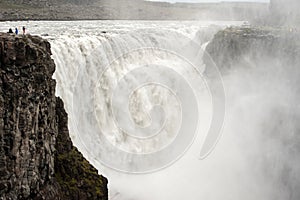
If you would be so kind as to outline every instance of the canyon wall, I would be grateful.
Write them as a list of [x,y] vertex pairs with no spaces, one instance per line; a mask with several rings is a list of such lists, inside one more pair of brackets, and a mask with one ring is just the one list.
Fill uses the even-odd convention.
[[107,199],[107,179],[98,174],[97,170],[92,166],[88,162],[76,148],[72,144],[69,134],[67,124],[68,117],[61,99],[55,96],[55,89],[56,83],[52,76],[55,70],[55,65],[51,57],[50,44],[41,38],[34,36],[27,35],[25,36],[21,35],[17,36],[13,34],[0,33],[0,199],[81,199]]

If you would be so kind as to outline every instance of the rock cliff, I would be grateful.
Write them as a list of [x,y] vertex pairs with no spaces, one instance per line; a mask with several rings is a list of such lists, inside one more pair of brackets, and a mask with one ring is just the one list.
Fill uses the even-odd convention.
[[32,36],[18,36],[0,33],[0,199],[81,199],[107,199],[107,179],[98,174],[97,170],[92,166],[88,162],[77,149],[73,146],[69,136],[67,124],[67,117],[62,100],[55,96],[55,88],[56,82],[51,78],[55,70],[55,65],[51,57],[50,44],[46,41],[38,37]]

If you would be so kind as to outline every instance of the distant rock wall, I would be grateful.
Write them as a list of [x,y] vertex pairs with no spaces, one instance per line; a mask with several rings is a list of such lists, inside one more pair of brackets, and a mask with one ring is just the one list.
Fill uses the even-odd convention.
[[230,27],[217,33],[208,45],[206,49],[217,65],[223,73],[236,67],[244,67],[249,66],[249,61],[260,66],[261,61],[268,60],[274,62],[289,64],[296,66],[300,61],[300,35],[298,31],[287,28],[275,28],[267,27],[263,28],[245,27]]
[[18,35],[18,36],[0,33],[0,199],[76,199],[107,199],[107,180],[102,176],[98,175],[97,170],[90,165],[72,144],[69,135],[67,124],[67,115],[63,107],[63,103],[59,98],[55,97],[55,88],[56,82],[51,78],[55,70],[55,65],[51,57],[50,44],[46,41],[38,37]]

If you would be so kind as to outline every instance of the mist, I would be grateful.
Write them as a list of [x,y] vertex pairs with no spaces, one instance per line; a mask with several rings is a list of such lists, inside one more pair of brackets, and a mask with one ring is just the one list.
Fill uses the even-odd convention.
[[[300,77],[299,64],[299,33],[285,27],[288,20],[283,20],[284,28],[261,28],[268,31],[253,31],[247,26],[241,29],[241,24],[222,32],[227,26],[198,24],[194,26],[193,21],[181,26],[182,22],[164,22],[160,23],[146,22],[125,22],[100,26],[115,28],[111,33],[75,40],[80,49],[76,54],[72,53],[74,38],[53,42],[55,59],[59,68],[56,78],[59,82],[58,87],[59,93],[67,103],[70,118],[81,124],[77,127],[73,124],[69,125],[73,133],[72,138],[76,145],[96,168],[109,178],[110,200],[179,200],[183,199],[196,200],[202,199],[213,200],[225,199],[230,200],[280,200],[284,199],[299,200],[300,174],[299,161],[300,143],[298,122],[300,118],[298,101]],[[141,167],[132,157],[117,153],[98,144],[97,136],[99,129],[95,120],[90,120],[94,110],[106,111],[106,97],[104,91],[94,98],[100,99],[95,109],[93,89],[98,81],[97,72],[123,53],[146,46],[172,49],[190,59],[195,55],[195,46],[186,47],[186,40],[181,40],[181,34],[187,34],[191,41],[196,41],[199,48],[207,45],[206,50],[214,61],[221,72],[226,96],[226,113],[222,135],[211,154],[203,160],[199,159],[202,142],[201,137],[196,138],[192,145],[185,154],[173,163],[162,169],[143,174],[129,173]],[[113,66],[117,74],[122,74],[121,70],[133,63],[149,59],[155,63],[163,57],[163,63],[173,64],[173,60],[166,53],[159,56],[150,53],[148,59],[142,51],[139,55],[129,56],[129,61],[119,60]],[[274,3],[269,11],[269,4],[263,4],[263,9],[257,12],[257,4],[245,4],[252,6],[253,12],[239,13],[241,19],[259,19],[265,24],[269,16],[274,23],[279,23],[274,17],[283,15],[277,12],[272,12]],[[151,143],[144,146],[138,143],[130,143],[130,139],[118,133],[112,143],[129,145],[127,151],[140,152],[150,147],[155,149],[158,142]],[[215,9],[221,12],[216,17],[214,12],[204,15],[200,19],[220,19],[223,14],[230,19],[237,19],[232,4],[223,4]],[[114,2],[107,2],[111,7],[130,19],[134,15],[124,8],[126,1],[115,6]],[[62,80],[72,80],[71,72],[79,72],[82,76],[80,82],[74,83]],[[109,117],[103,114],[99,116],[102,127],[107,128],[111,121]],[[109,159],[122,166],[119,170],[106,163]],[[63,68],[65,57],[77,59],[67,59],[67,65],[74,67],[72,70]],[[145,120],[142,116],[144,110],[138,109],[134,116]],[[192,14],[185,12],[179,13],[172,10],[175,16]],[[206,70],[211,66],[207,65],[202,76],[207,77]],[[123,166],[130,169],[128,173],[123,173]],[[105,81],[107,94],[113,87],[108,87]],[[161,9],[169,9],[170,4],[161,4],[167,7]],[[137,81],[134,75],[127,79]],[[147,8],[155,8],[151,2]],[[229,8],[229,13],[220,8]],[[68,88],[76,88],[71,93]],[[200,63],[203,59],[196,57]],[[79,126],[79,133],[75,133]],[[73,110],[74,102],[76,110]],[[105,162],[101,161],[104,156]],[[135,6],[140,9],[144,7]]]
[[299,105],[297,101],[299,98],[299,89],[297,86],[299,82],[299,69],[295,66],[287,66],[286,63],[277,63],[272,60],[264,60],[259,63],[251,63],[255,69],[247,69],[248,66],[236,70],[230,75],[224,77],[224,81],[227,86],[228,110],[229,124],[230,128],[224,131],[224,137],[229,133],[235,133],[239,150],[244,157],[244,164],[247,164],[248,173],[254,180],[255,184],[259,186],[259,190],[266,196],[254,199],[299,199],[300,195],[298,189],[300,182],[299,175],[299,163],[300,161],[298,157],[300,144],[298,123],[299,119]]
[[[151,173],[138,175],[119,172],[102,165],[97,154],[91,154],[82,146],[76,133],[72,136],[75,143],[94,166],[112,181],[109,183],[110,193],[110,199],[115,200],[179,200],[184,199],[197,200],[201,199],[216,200],[222,199],[235,200],[243,199],[248,200],[280,200],[285,199],[296,200],[300,198],[299,188],[300,184],[300,162],[299,158],[300,144],[299,127],[298,123],[300,116],[298,99],[299,95],[300,72],[299,67],[299,32],[292,30],[285,24],[283,28],[267,28],[252,32],[250,28],[236,28],[215,34],[226,27],[218,26],[206,27],[192,35],[188,27],[196,28],[190,24],[186,26],[180,26],[175,23],[169,26],[164,23],[162,25],[147,23],[147,29],[133,30],[131,25],[123,22],[125,27],[131,27],[129,33],[111,38],[108,44],[103,45],[106,49],[100,52],[110,58],[119,55],[121,51],[127,51],[144,45],[169,47],[180,46],[178,35],[170,34],[170,30],[174,31],[180,27],[179,33],[190,33],[192,41],[197,41],[199,46],[209,42],[206,50],[215,62],[222,74],[226,98],[226,114],[222,136],[210,155],[203,160],[198,159],[202,142],[200,138],[196,139],[190,149],[176,162],[166,168]],[[82,59],[77,55],[78,62],[87,59],[89,63],[108,63],[105,59],[98,61],[98,57],[88,57],[95,54],[91,47],[81,48]],[[70,86],[59,87],[60,93],[67,102],[72,102],[67,95],[66,89]],[[131,157],[118,157],[117,153],[113,158],[127,164]],[[63,72],[58,72],[57,79],[61,82],[66,79],[71,81],[70,77],[58,77],[69,73]],[[66,56],[68,56],[68,44],[64,44],[58,49],[58,44],[54,42],[56,50],[65,48]],[[89,78],[84,78],[81,83],[89,85],[96,81],[96,77],[92,74],[93,80],[86,83]],[[86,132],[85,125],[81,123],[81,132]],[[69,110],[71,118],[79,115]],[[267,13],[274,20],[275,13]],[[111,42],[116,50],[109,48]],[[124,30],[124,26],[113,31]],[[140,23],[135,27],[144,27]],[[55,58],[56,62],[64,58]],[[85,46],[82,40],[79,45]],[[259,18],[264,22],[267,18]],[[91,145],[95,153],[95,145]],[[190,58],[194,55],[184,55]],[[76,66],[72,62],[68,65]],[[89,106],[90,111],[95,108]],[[79,91],[86,91],[79,88]],[[95,130],[91,129],[91,133]]]
[[[55,74],[57,95],[63,99],[69,116],[69,128],[73,143],[94,167],[109,180],[109,200],[116,200],[255,200],[300,200],[300,127],[299,123],[300,117],[300,55],[299,14],[300,2],[296,0],[280,0],[245,2],[228,2],[201,4],[195,1],[193,5],[177,1],[160,2],[133,0],[112,1],[108,0],[85,2],[71,0],[67,2],[53,1],[50,7],[41,7],[45,12],[39,12],[38,19],[48,19],[47,12],[51,13],[52,20],[65,19],[108,19],[110,20],[79,21],[22,21],[28,28],[28,33],[42,36],[50,41],[54,60],[57,68]],[[200,154],[215,111],[212,99],[214,95],[208,83],[221,81],[210,74],[212,63],[217,67],[225,93],[225,114],[220,134],[206,156],[200,159]],[[195,116],[185,111],[177,101],[183,99],[189,111],[199,111],[199,130],[183,149],[180,143],[164,155],[159,155],[161,149],[175,141],[178,127],[182,123],[180,114],[190,120],[188,124],[193,126]],[[156,126],[163,124],[163,136],[156,134],[144,138],[137,134],[126,134],[126,128],[115,125],[120,121],[124,124],[138,124],[130,130],[140,130],[153,122],[155,131]],[[8,22],[1,22],[1,30],[5,31],[12,27],[20,26],[20,21]],[[179,96],[189,86],[196,92],[195,96]],[[145,81],[158,83],[154,86],[147,86],[142,90],[136,85]],[[159,90],[158,78],[171,85]],[[168,67],[172,70],[159,71],[160,67]],[[155,69],[157,73],[146,71],[147,67]],[[142,73],[136,73],[138,67],[143,69]],[[22,9],[17,11],[18,17],[22,15]],[[124,100],[124,93],[132,99]],[[4,11],[0,16],[9,17]],[[121,121],[128,115],[128,121]],[[183,135],[190,136],[187,130]],[[197,69],[189,70],[192,65]],[[187,85],[179,81],[188,81]],[[134,92],[128,94],[133,87]],[[196,96],[196,103],[192,101]]]
[[295,25],[299,26],[300,22],[300,15],[298,11],[300,7],[300,2],[296,0],[289,0],[285,1],[275,0],[271,0],[270,4],[271,18],[272,19],[268,19],[272,22],[271,23],[279,25],[285,25],[290,26]]
[[[298,189],[300,185],[300,161],[299,157],[300,145],[299,127],[298,122],[300,118],[299,96],[300,71],[298,67],[299,59],[299,44],[292,41],[298,41],[299,36],[295,33],[290,36],[285,34],[278,40],[270,37],[268,42],[260,43],[255,37],[245,41],[246,44],[232,48],[242,42],[242,35],[234,37],[235,31],[240,29],[233,29],[231,33],[233,37],[231,46],[223,40],[223,44],[214,43],[220,52],[211,56],[218,60],[217,64],[222,73],[226,97],[226,119],[221,138],[213,152],[204,160],[198,160],[200,143],[198,139],[183,158],[168,168],[151,174],[135,175],[112,173],[111,176],[122,181],[112,188],[118,192],[112,194],[111,198],[117,200],[130,200],[141,199],[145,200],[158,199],[189,199],[193,200],[204,199],[225,199],[236,200],[240,199],[277,200],[285,199],[296,200],[300,198],[300,193]],[[133,190],[127,188],[128,179]],[[208,52],[213,51],[213,46],[208,46]],[[224,61],[219,57],[224,56]]]

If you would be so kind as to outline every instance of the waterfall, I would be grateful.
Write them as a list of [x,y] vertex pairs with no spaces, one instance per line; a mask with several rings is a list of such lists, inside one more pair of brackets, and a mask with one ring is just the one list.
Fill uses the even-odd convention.
[[[264,37],[248,34],[249,29],[241,30],[235,28],[222,32],[211,44],[210,42],[218,30],[230,25],[241,25],[241,22],[123,21],[84,21],[50,22],[36,21],[26,23],[29,32],[42,35],[50,41],[54,60],[56,64],[55,78],[57,83],[57,93],[64,101],[69,117],[69,127],[72,141],[84,155],[109,181],[110,200],[180,200],[185,199],[194,200],[205,199],[210,200],[299,199],[299,128],[299,87],[298,46],[296,40],[278,36],[274,36],[275,43]],[[219,65],[223,64],[222,59],[230,64],[233,58],[238,60],[232,68],[226,70],[221,80],[217,68],[205,51],[206,45],[210,43],[221,58]],[[1,22],[0,31],[7,31],[9,27],[17,27],[19,22]],[[236,44],[243,46],[247,51],[237,52]],[[224,119],[224,103],[226,103],[226,114],[224,128],[222,123]],[[221,128],[225,129],[222,137],[219,141]],[[240,39],[230,39],[240,35]]]
[[[205,47],[214,34],[225,26],[185,26],[178,29],[178,25],[167,27],[162,23],[161,25],[142,28],[124,27],[111,32],[100,33],[96,35],[86,34],[77,34],[67,35],[63,34],[59,37],[51,40],[53,58],[57,66],[55,76],[57,83],[57,94],[63,98],[69,117],[69,126],[72,140],[87,159],[111,180],[111,199],[126,199],[125,195],[119,193],[123,183],[119,179],[121,172],[130,173],[140,173],[156,172],[173,164],[184,155],[194,156],[197,160],[213,119],[213,101],[209,83],[206,79],[204,72],[206,67],[203,61]],[[187,154],[191,146],[195,146],[193,152]]]
[[[55,78],[57,82],[57,94],[63,98],[69,117],[69,127],[73,143],[96,168],[109,179],[110,199],[116,200],[137,199],[186,199],[185,193],[194,193],[189,197],[198,198],[205,198],[207,194],[213,188],[212,184],[206,191],[198,193],[199,186],[204,187],[209,179],[220,180],[220,185],[224,184],[225,176],[220,176],[220,171],[213,170],[214,176],[209,170],[211,165],[215,165],[223,159],[213,157],[209,164],[198,159],[210,153],[218,139],[224,116],[223,105],[224,93],[216,66],[204,64],[205,48],[216,32],[230,24],[221,22],[215,25],[205,22],[134,22],[98,22],[87,24],[80,22],[70,22],[69,32],[60,29],[58,33],[49,34],[53,56],[56,66]],[[144,191],[144,186],[158,192],[150,196],[148,191]],[[184,188],[184,192],[180,192],[181,184],[190,185]],[[177,188],[171,195],[164,191],[170,191]],[[78,27],[87,29],[82,32],[78,31]]]
[[[105,34],[100,36],[62,37],[52,42],[53,57],[57,66],[55,77],[57,81],[57,94],[65,100],[70,119],[69,124],[74,143],[86,155],[95,161],[121,171],[132,172],[145,172],[159,169],[173,162],[187,150],[200,131],[205,132],[208,128],[212,113],[211,95],[204,77],[202,77],[205,66],[202,60],[203,52],[199,43],[195,42],[196,38],[192,38],[177,31],[152,29],[141,29],[119,34]],[[205,125],[197,131],[200,119]],[[111,157],[119,158],[113,161]],[[179,132],[186,132],[181,136]],[[165,148],[171,143],[171,147]]]

